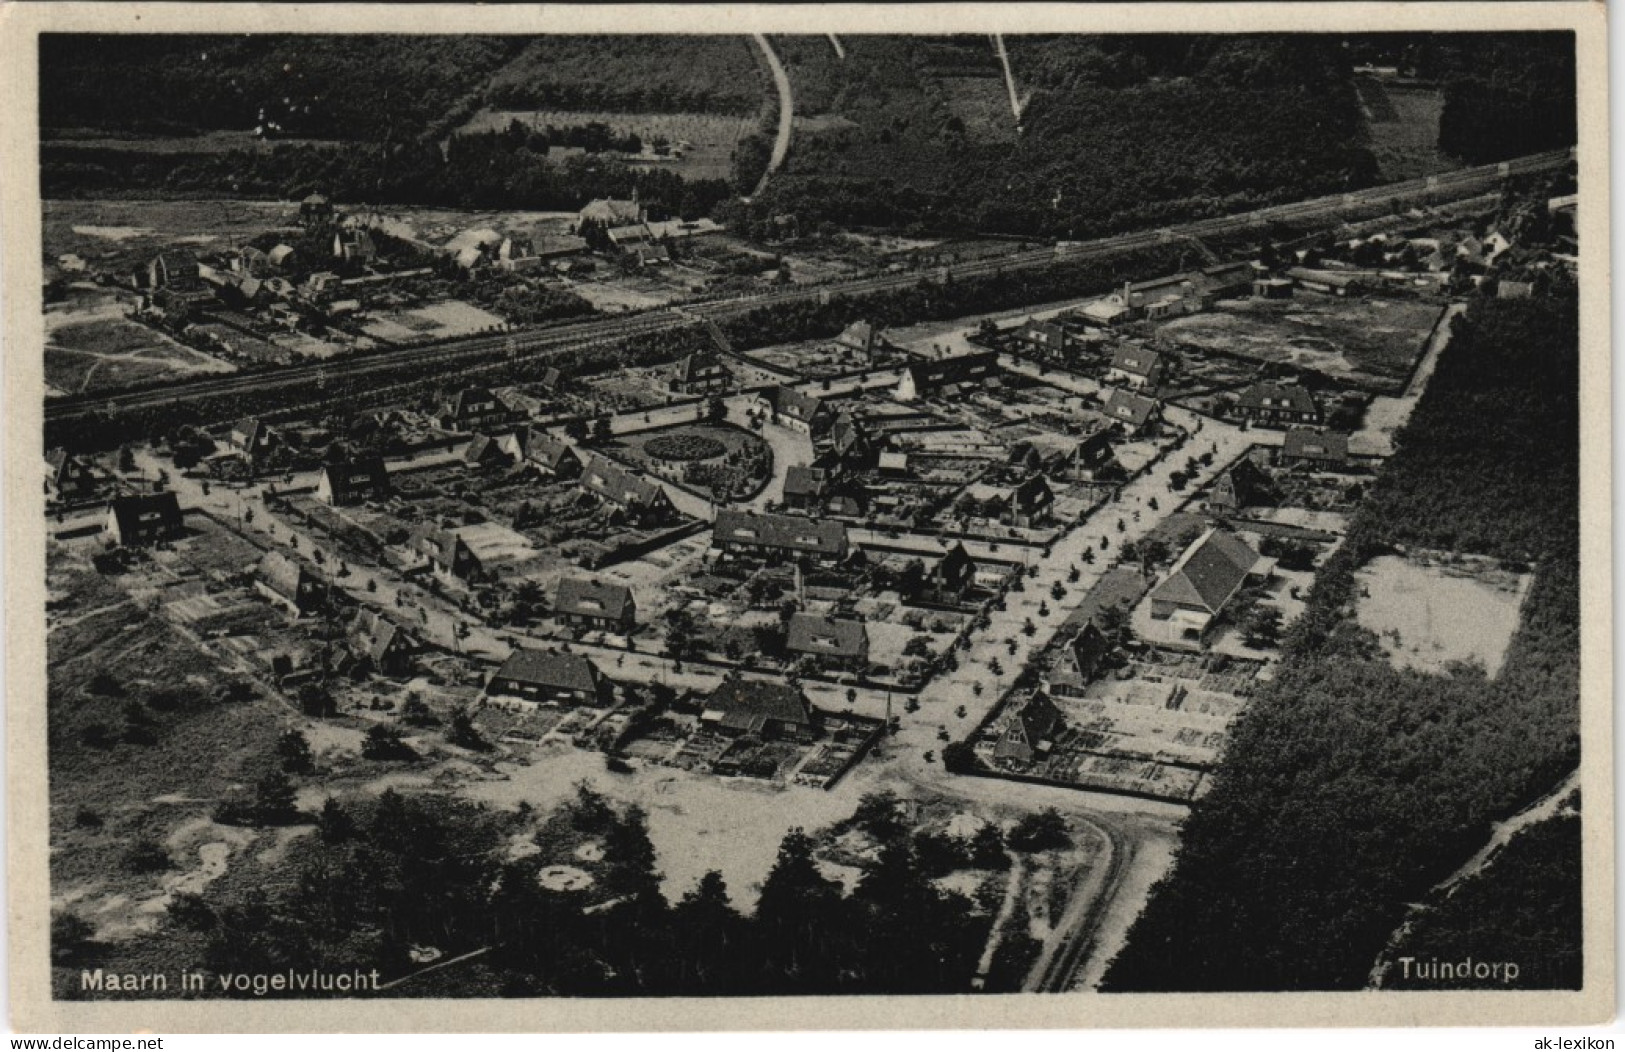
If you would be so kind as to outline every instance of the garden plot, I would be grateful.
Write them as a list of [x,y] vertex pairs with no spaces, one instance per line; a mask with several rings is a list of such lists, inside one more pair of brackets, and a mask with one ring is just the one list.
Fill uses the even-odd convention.
[[1339,380],[1396,391],[1400,390],[1442,308],[1435,302],[1381,299],[1343,299],[1302,294],[1291,300],[1226,300],[1215,310],[1170,320],[1157,327],[1158,338],[1190,351],[1209,351],[1312,370]]
[[1397,667],[1427,672],[1446,672],[1454,662],[1477,662],[1491,678],[1499,673],[1507,649],[1518,626],[1521,605],[1533,579],[1531,574],[1516,574],[1500,569],[1493,560],[1459,556],[1418,555],[1411,557],[1383,556],[1373,560],[1356,573],[1361,592],[1356,611],[1358,623],[1376,633],[1391,662]]
[[540,553],[527,537],[517,531],[493,522],[459,527],[457,532],[483,566],[493,568],[508,564],[529,562]]
[[406,310],[378,314],[363,327],[363,331],[384,339],[400,342],[416,339],[457,337],[497,329],[506,325],[504,319],[474,305],[458,300],[445,300]]

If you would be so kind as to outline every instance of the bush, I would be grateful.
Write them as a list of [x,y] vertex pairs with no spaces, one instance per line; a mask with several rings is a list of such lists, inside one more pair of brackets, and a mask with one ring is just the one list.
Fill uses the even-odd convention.
[[1052,807],[1025,817],[1014,827],[1008,838],[1008,844],[1014,850],[1029,853],[1064,849],[1073,843],[1064,819],[1056,809]]
[[147,873],[160,871],[170,868],[172,861],[168,853],[159,843],[149,838],[143,838],[131,846],[123,857],[122,861],[125,867],[136,873]]

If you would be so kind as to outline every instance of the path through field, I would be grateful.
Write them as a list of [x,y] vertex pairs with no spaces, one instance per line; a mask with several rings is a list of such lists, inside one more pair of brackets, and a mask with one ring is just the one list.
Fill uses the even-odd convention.
[[752,193],[753,197],[760,194],[765,188],[770,177],[783,163],[787,155],[792,131],[793,115],[793,99],[788,75],[765,35],[757,33],[754,38],[761,49],[772,73],[779,96],[779,116],[777,133],[768,166]]

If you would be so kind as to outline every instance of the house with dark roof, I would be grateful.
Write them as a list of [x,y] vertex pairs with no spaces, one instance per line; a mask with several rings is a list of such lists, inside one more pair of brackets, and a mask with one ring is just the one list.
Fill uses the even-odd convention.
[[1282,427],[1293,425],[1318,425],[1321,421],[1321,412],[1311,393],[1300,384],[1292,383],[1261,382],[1252,385],[1243,392],[1235,406],[1234,413],[1239,418],[1261,426]]
[[1146,347],[1123,346],[1118,348],[1106,373],[1106,382],[1138,389],[1155,389],[1162,381],[1166,372],[1166,360],[1157,352]]
[[662,486],[642,477],[604,457],[594,456],[589,459],[577,483],[580,489],[601,499],[624,514],[629,522],[640,527],[659,526],[676,518],[677,510]]
[[1213,625],[1250,580],[1265,580],[1273,573],[1274,561],[1263,557],[1229,531],[1212,527],[1189,546],[1165,577],[1149,594],[1150,616],[1153,635],[1147,641],[1169,646],[1199,649]]
[[1015,342],[1034,352],[1061,355],[1073,347],[1077,342],[1063,326],[1053,321],[1039,321],[1029,318],[1012,333]]
[[176,494],[170,491],[156,493],[119,496],[110,501],[104,526],[105,533],[114,544],[125,546],[140,546],[178,535],[183,527],[183,519]]
[[262,558],[255,569],[254,588],[267,598],[283,607],[295,618],[317,611],[323,606],[328,594],[326,582],[310,565],[296,556],[280,551],[271,551]]
[[1272,479],[1252,459],[1244,457],[1214,481],[1204,504],[1205,510],[1218,515],[1235,515],[1249,508],[1268,506],[1274,503]]
[[279,437],[272,427],[257,418],[251,417],[236,421],[227,436],[227,444],[244,454],[252,463],[264,457],[277,443]]
[[689,394],[701,394],[727,389],[731,374],[714,352],[695,352],[684,357],[675,366],[669,386],[674,392]]
[[994,760],[1027,764],[1049,752],[1054,742],[1066,728],[1063,715],[1046,693],[1038,692],[1008,720],[994,748]]
[[1044,525],[1052,519],[1054,495],[1044,474],[1035,474],[1028,477],[1012,489],[1006,511],[1000,518],[1010,525],[1021,528],[1029,528]]
[[1299,267],[1292,267],[1285,274],[1299,289],[1342,297],[1367,291],[1370,281],[1369,276],[1361,273]]
[[876,455],[877,444],[858,420],[850,414],[842,413],[835,420],[829,431],[829,459],[842,470],[860,471],[873,466]]
[[472,468],[492,470],[506,468],[513,464],[514,458],[498,439],[483,433],[476,433],[465,447],[462,459],[465,465]]
[[912,362],[907,366],[896,390],[895,397],[898,401],[909,402],[939,395],[952,395],[967,390],[969,386],[982,387],[999,377],[998,355],[994,352],[981,352],[966,355]]
[[1065,647],[1050,669],[1045,685],[1051,694],[1063,697],[1082,697],[1090,683],[1096,679],[1112,649],[1110,641],[1091,618]]
[[936,563],[927,573],[927,592],[937,600],[958,601],[974,586],[976,570],[975,563],[962,543],[956,542]]
[[1122,470],[1116,459],[1110,428],[1102,427],[1084,437],[1058,459],[1053,468],[1054,472],[1061,477],[1073,481],[1099,481]]
[[849,478],[835,476],[828,469],[794,464],[787,470],[781,498],[781,507],[812,515],[829,514],[844,516],[857,516],[863,514],[864,494],[861,484]]
[[636,604],[630,589],[624,586],[584,578],[566,577],[559,581],[553,605],[553,616],[558,623],[580,628],[628,634],[636,625]]
[[69,503],[93,498],[100,487],[99,479],[90,464],[85,459],[59,448],[48,451],[45,456],[45,492],[48,500]]
[[1137,435],[1150,431],[1160,419],[1160,405],[1153,399],[1141,396],[1120,388],[1114,388],[1104,405],[1104,411],[1127,435]]
[[750,556],[769,561],[789,559],[805,559],[824,564],[841,562],[849,552],[846,526],[841,523],[785,515],[756,513],[729,508],[719,508],[712,532],[712,548],[729,557]]
[[500,436],[497,440],[502,449],[512,457],[535,467],[544,477],[560,481],[569,481],[580,477],[583,469],[582,459],[570,443],[559,437],[537,430],[521,428],[512,433]]
[[595,199],[582,208],[578,216],[578,227],[585,223],[599,223],[607,227],[616,227],[641,223],[643,219],[643,211],[637,200]]
[[1284,466],[1299,467],[1323,471],[1343,471],[1349,466],[1349,434],[1332,431],[1320,432],[1296,427],[1287,432],[1278,455],[1278,463]]
[[820,434],[833,420],[834,411],[825,399],[782,385],[766,388],[761,397],[771,422],[807,434]]
[[861,673],[868,665],[869,642],[865,625],[860,621],[804,612],[793,614],[787,628],[786,648],[791,653],[812,658],[821,668]]
[[481,578],[485,572],[481,562],[466,541],[454,531],[435,525],[424,524],[414,529],[409,538],[408,546],[413,555],[422,560],[422,566],[442,579],[449,581],[473,582]]
[[403,628],[376,611],[362,607],[348,629],[347,642],[353,663],[352,671],[361,674],[372,672],[389,677],[403,676],[410,672],[412,659],[419,648],[417,642]]
[[532,710],[544,704],[596,706],[609,699],[609,687],[593,662],[581,655],[548,650],[515,649],[485,686],[488,701],[496,705],[524,710]]
[[489,389],[482,387],[469,387],[459,391],[442,407],[438,420],[440,427],[448,431],[471,432],[499,429],[521,420],[524,416]]
[[718,732],[731,735],[751,734],[763,739],[811,739],[819,733],[820,717],[802,690],[787,683],[745,679],[735,676],[724,680],[704,701],[701,712],[702,724]]
[[332,506],[348,506],[371,500],[387,499],[391,491],[387,469],[382,458],[374,456],[353,461],[324,465],[316,490],[316,498]]

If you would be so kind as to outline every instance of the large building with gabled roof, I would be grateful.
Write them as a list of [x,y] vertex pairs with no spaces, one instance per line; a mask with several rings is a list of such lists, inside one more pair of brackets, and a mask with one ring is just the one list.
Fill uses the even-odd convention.
[[1188,547],[1161,582],[1149,593],[1150,621],[1155,637],[1147,641],[1169,646],[1200,649],[1210,630],[1250,580],[1266,579],[1273,573],[1274,561],[1263,557],[1227,529],[1210,528]]

